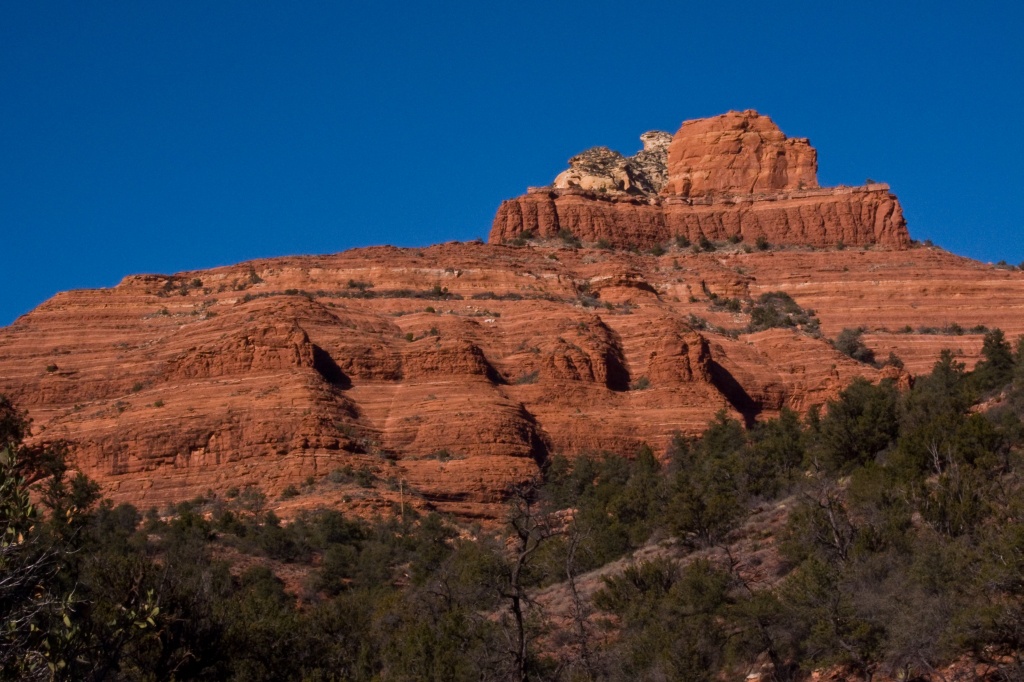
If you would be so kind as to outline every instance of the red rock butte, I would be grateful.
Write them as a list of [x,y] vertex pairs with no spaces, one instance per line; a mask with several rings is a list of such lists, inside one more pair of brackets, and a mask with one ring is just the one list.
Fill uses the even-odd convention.
[[[378,247],[322,256],[284,257],[173,275],[131,275],[114,288],[62,292],[0,331],[0,391],[30,412],[36,440],[69,439],[76,466],[99,482],[107,496],[141,506],[162,505],[255,484],[270,496],[282,517],[316,505],[369,514],[403,504],[484,519],[502,516],[507,487],[536,477],[549,456],[608,451],[631,455],[645,442],[662,453],[675,433],[698,435],[719,410],[748,423],[825,404],[856,377],[901,381],[929,370],[943,349],[952,349],[969,367],[977,360],[986,328],[1000,327],[1011,341],[1024,333],[1024,271],[984,264],[909,242],[896,199],[883,187],[817,189],[814,150],[806,140],[788,139],[766,118],[746,111],[687,123],[675,136],[655,131],[643,134],[644,150],[629,158],[603,147],[580,153],[550,187],[503,204],[491,243],[451,243],[420,249]],[[662,245],[674,234],[716,240],[740,233],[745,241],[699,252],[672,242],[658,255],[603,248],[568,248],[564,240],[503,241],[525,229],[547,236],[569,228],[584,241]],[[828,342],[844,329],[856,327],[880,361],[894,353],[900,360],[883,367],[853,361]],[[766,299],[786,305],[775,325],[753,324]],[[828,245],[841,241],[864,248],[820,249],[784,244]],[[763,234],[772,244],[763,250],[745,242]]]
[[488,239],[497,243],[511,241],[525,233],[547,238],[568,232],[584,242],[600,242],[617,247],[650,248],[681,236],[695,242],[703,237],[714,242],[738,237],[751,243],[762,237],[772,244],[826,247],[841,244],[852,246],[875,245],[895,249],[906,249],[910,241],[899,201],[886,184],[874,183],[858,187],[820,188],[817,181],[817,153],[806,138],[787,138],[771,119],[751,110],[684,122],[675,136],[654,132],[642,136],[646,148],[630,159],[605,148],[595,148],[570,159],[570,167],[548,187],[529,188],[526,195],[501,203]]

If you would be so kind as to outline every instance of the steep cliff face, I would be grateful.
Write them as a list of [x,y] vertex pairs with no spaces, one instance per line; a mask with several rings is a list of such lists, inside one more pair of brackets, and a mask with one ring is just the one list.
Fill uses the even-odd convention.
[[[832,397],[856,375],[876,380],[895,371],[853,362],[821,339],[790,328],[746,333],[750,305],[766,292],[783,291],[819,317],[824,337],[834,337],[843,327],[865,326],[865,338],[881,359],[895,351],[911,373],[927,371],[944,347],[959,352],[969,366],[978,356],[982,335],[955,330],[1000,326],[1012,341],[1024,331],[1024,273],[984,265],[929,249],[817,251],[806,249],[746,253],[738,246],[700,254],[674,247],[660,257],[593,249],[452,244],[421,250],[374,248],[321,257],[283,258],[178,275],[129,277],[112,289],[64,292],[0,331],[0,389],[30,411],[37,439],[71,439],[77,464],[117,500],[155,506],[252,484],[274,499],[292,485],[302,494],[282,504],[375,508],[405,501],[467,516],[497,516],[508,485],[530,478],[550,455],[604,450],[631,453],[644,441],[661,450],[675,431],[697,434],[720,408],[746,421],[769,417],[784,406],[803,411]],[[371,487],[332,487],[336,472],[365,469],[375,477]],[[738,298],[740,306],[722,306],[724,298]]]
[[669,180],[663,191],[666,196],[695,197],[719,193],[753,194],[817,188],[817,153],[806,138],[787,138],[772,120],[751,110],[741,112],[731,112],[711,118],[686,121],[673,138],[668,148],[667,169]]
[[[665,148],[664,132],[654,146],[666,152],[644,156],[643,174],[633,169],[640,166],[636,160],[650,149],[628,159],[606,148],[596,148],[571,159],[570,169],[560,174],[551,187],[531,189],[526,195],[502,203],[493,224],[489,240],[498,243],[513,240],[525,232],[548,238],[568,231],[585,242],[603,242],[616,247],[650,248],[681,236],[690,240],[739,238],[752,242],[761,237],[776,245],[847,246],[877,245],[895,249],[907,248],[909,239],[900,204],[887,185],[879,183],[855,188],[818,188],[816,152],[805,138],[787,138],[770,119],[750,110],[685,122]],[[665,183],[658,189],[643,178],[663,178]]]
[[762,198],[740,197],[695,202],[671,198],[652,201],[616,198],[573,189],[561,190],[536,189],[524,196],[503,202],[493,223],[490,241],[497,243],[512,241],[527,231],[535,237],[550,238],[569,232],[586,243],[604,242],[618,248],[651,248],[682,236],[694,243],[704,237],[712,242],[738,238],[750,244],[762,237],[774,245],[802,245],[819,247],[876,245],[896,249],[906,248],[910,242],[899,202],[884,184],[858,188],[839,188],[785,192]]

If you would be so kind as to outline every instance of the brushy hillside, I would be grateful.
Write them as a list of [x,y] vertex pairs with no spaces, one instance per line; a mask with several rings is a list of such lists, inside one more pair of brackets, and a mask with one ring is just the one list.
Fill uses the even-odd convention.
[[827,409],[802,419],[792,411],[748,429],[722,412],[699,438],[676,437],[667,452],[600,453],[571,460],[554,457],[536,484],[512,491],[507,527],[495,532],[398,507],[388,518],[362,521],[329,509],[306,512],[287,525],[266,509],[266,498],[252,487],[148,512],[100,500],[94,483],[67,470],[61,445],[25,446],[28,423],[8,400],[0,403],[0,679],[98,680],[737,680],[753,672],[774,680],[806,680],[812,671],[830,670],[846,679],[943,679],[936,671],[957,662],[976,679],[1009,680],[1024,676],[1024,459],[1024,341],[1014,349],[997,329],[986,334],[982,362],[970,373],[950,352],[904,393],[888,382],[854,381]]

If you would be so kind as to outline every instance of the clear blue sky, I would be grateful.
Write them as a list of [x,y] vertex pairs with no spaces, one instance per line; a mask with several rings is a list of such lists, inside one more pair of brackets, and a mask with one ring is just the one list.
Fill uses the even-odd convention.
[[1024,132],[1024,10],[1018,2],[700,2],[307,2],[7,2],[0,11],[0,231],[6,286],[0,299],[1,325],[63,289],[115,285],[125,274],[205,268],[265,256],[333,252],[368,244],[419,245],[486,235],[499,202],[552,179],[571,155],[599,143],[632,154],[646,129],[676,130],[682,120],[752,107],[771,116],[789,136],[807,136],[818,149],[822,184],[859,184],[869,177],[890,183],[902,201],[912,236],[982,260],[1024,261]]

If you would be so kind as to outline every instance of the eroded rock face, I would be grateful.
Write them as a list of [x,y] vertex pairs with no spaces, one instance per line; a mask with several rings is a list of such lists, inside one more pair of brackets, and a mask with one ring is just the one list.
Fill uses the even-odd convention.
[[[783,407],[804,411],[831,398],[856,375],[877,380],[894,372],[857,363],[837,352],[827,341],[784,328],[742,334],[750,316],[714,305],[711,296],[755,301],[763,292],[786,291],[803,308],[816,310],[825,337],[834,337],[845,327],[865,326],[865,340],[882,360],[895,351],[911,374],[928,371],[944,347],[954,349],[970,367],[978,357],[983,335],[941,330],[952,322],[1002,328],[1013,343],[1024,330],[1024,273],[964,260],[934,249],[693,253],[673,247],[661,257],[585,248],[451,244],[421,250],[377,248],[319,257],[284,258],[179,275],[129,277],[112,289],[72,291],[58,295],[0,331],[0,390],[31,413],[36,439],[70,439],[77,464],[117,500],[148,507],[251,484],[260,486],[273,502],[288,485],[303,493],[286,504],[378,511],[401,501],[470,517],[498,518],[507,486],[535,476],[548,456],[605,451],[633,454],[643,441],[661,452],[675,431],[697,435],[719,409],[745,421],[770,417]],[[332,489],[331,472],[347,467],[372,469],[378,481],[370,488]]]
[[751,110],[685,122],[666,147],[666,133],[646,133],[645,150],[628,159],[606,148],[596,148],[571,159],[571,168],[559,175],[551,187],[531,189],[526,195],[501,203],[490,233],[491,242],[511,241],[524,232],[547,238],[566,230],[585,242],[603,242],[619,248],[649,248],[681,236],[693,242],[703,237],[714,241],[738,237],[751,242],[761,237],[777,245],[847,246],[877,245],[903,250],[910,242],[899,201],[882,182],[861,187],[819,188],[816,177],[817,162],[815,150],[805,138],[787,138],[770,119]]
[[667,169],[669,180],[662,192],[667,196],[696,197],[720,193],[743,194],[769,193],[817,188],[817,158],[815,150],[806,138],[787,138],[771,119],[752,110],[741,112],[730,112],[716,117],[686,121],[673,138],[668,150]]
[[534,190],[519,198],[503,202],[493,223],[490,241],[499,243],[513,240],[525,231],[542,238],[552,238],[567,230],[585,243],[603,242],[618,248],[652,248],[682,236],[693,242],[705,238],[715,242],[737,237],[751,245],[761,236],[773,245],[802,245],[819,247],[876,245],[896,249],[906,248],[910,242],[900,204],[886,184],[865,187],[822,189],[778,194],[759,199],[747,197],[694,202],[672,198],[652,201],[616,198],[577,190]]

